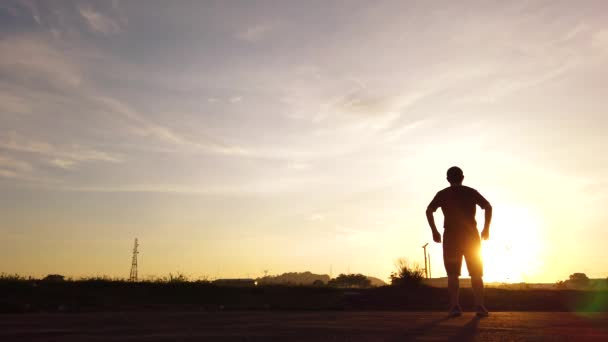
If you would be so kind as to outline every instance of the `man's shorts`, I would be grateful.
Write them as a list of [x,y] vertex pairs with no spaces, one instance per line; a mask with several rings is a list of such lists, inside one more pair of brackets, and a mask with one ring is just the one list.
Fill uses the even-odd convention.
[[448,276],[461,276],[462,258],[464,257],[470,276],[483,276],[483,265],[481,255],[481,243],[479,233],[476,229],[445,229],[443,239],[443,255],[445,268]]

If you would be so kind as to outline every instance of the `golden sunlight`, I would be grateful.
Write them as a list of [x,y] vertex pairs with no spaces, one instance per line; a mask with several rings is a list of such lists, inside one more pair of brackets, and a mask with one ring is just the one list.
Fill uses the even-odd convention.
[[510,206],[506,206],[505,208],[495,212],[494,218],[492,223],[490,239],[482,242],[482,254],[484,262],[484,279],[489,282],[509,282],[513,283],[526,281],[538,271],[541,266],[540,254],[543,247],[540,231],[542,224],[538,217],[525,208]]

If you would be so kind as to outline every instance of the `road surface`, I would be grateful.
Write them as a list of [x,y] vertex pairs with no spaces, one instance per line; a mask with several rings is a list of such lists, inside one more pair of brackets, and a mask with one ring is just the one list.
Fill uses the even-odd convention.
[[486,318],[476,319],[472,313],[465,313],[462,317],[447,319],[442,312],[329,312],[284,312],[276,311],[221,312],[141,312],[58,314],[18,314],[0,315],[0,341],[408,341],[412,340],[431,341],[608,341],[608,313],[583,314],[560,312],[497,312]]

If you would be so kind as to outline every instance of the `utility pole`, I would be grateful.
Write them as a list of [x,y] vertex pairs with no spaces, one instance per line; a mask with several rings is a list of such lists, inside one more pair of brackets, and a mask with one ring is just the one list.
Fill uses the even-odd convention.
[[134,246],[133,250],[132,263],[130,274],[129,281],[133,282],[137,282],[138,280],[138,272],[137,268],[138,262],[137,264],[138,246],[139,246],[137,237],[135,239]]
[[426,243],[426,244],[422,246],[424,253],[425,269],[424,267],[425,274],[425,278],[429,278],[429,271],[428,267],[427,254],[426,249],[428,245],[428,243]]
[[431,257],[429,252],[428,255],[428,270],[429,278],[432,278],[431,267]]

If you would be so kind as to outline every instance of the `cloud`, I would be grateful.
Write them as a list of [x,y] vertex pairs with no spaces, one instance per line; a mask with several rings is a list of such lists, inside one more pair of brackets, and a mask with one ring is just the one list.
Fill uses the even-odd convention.
[[216,141],[210,138],[202,140],[194,139],[188,137],[168,127],[156,123],[147,118],[128,105],[116,99],[106,96],[97,96],[92,99],[108,109],[108,112],[118,114],[129,120],[128,126],[132,133],[140,136],[149,137],[154,137],[165,143],[178,146],[182,152],[190,148],[190,152],[198,152],[239,156],[247,156],[249,151],[239,146],[231,145]]
[[20,152],[30,153],[50,157],[59,158],[65,164],[71,162],[101,161],[103,162],[118,163],[122,161],[121,157],[109,153],[77,145],[65,146],[56,146],[49,143],[27,138],[14,132],[10,132],[7,134],[0,135],[0,148]]
[[115,34],[122,32],[122,29],[118,22],[100,12],[96,11],[89,7],[80,7],[79,10],[80,14],[85,20],[87,24],[91,31],[102,34],[107,35]]
[[59,87],[63,88],[68,87],[72,88],[80,86],[82,82],[81,74],[78,67],[67,59],[44,38],[36,35],[19,35],[8,37],[0,40],[0,70],[13,81],[23,83],[39,86],[40,83]]
[[4,155],[0,155],[0,178],[4,178],[23,181],[34,182],[52,183],[55,181],[49,180],[45,180],[41,178],[35,176],[35,170],[33,166],[28,162],[21,160],[16,159],[10,156]]
[[[87,108],[84,113],[99,122],[108,125],[117,125],[116,131],[124,131],[136,136],[154,138],[175,148],[163,149],[169,151],[205,153],[240,156],[247,155],[247,151],[243,148],[221,142],[210,137],[202,138],[188,136],[174,129],[156,122],[126,103],[106,94],[94,84],[92,79],[84,80],[80,72],[92,62],[84,57],[97,60],[101,57],[84,46],[76,44],[72,49],[79,58],[64,54],[47,36],[38,34],[13,35],[0,41],[0,70],[7,79],[0,83],[0,109],[4,113],[32,113],[38,116],[51,112],[68,112],[71,117],[75,108]],[[76,144],[53,145],[33,139],[26,138],[29,134],[21,135],[14,132],[0,136],[0,147],[13,150],[44,155],[50,164],[64,169],[73,168],[79,162],[96,160],[116,163],[123,161],[121,156],[85,147],[88,143],[84,142],[80,146]],[[104,119],[109,114],[121,119],[121,121]],[[242,97],[234,97],[229,100],[234,103],[241,101]],[[108,60],[109,65],[116,65],[116,61]],[[29,121],[35,117],[29,117],[22,119]]]
[[252,43],[253,42],[260,41],[271,29],[271,25],[261,24],[260,25],[256,25],[248,27],[243,30],[236,33],[235,37],[240,40]]
[[73,168],[76,164],[74,160],[56,158],[51,160],[50,159],[50,164],[51,164],[62,169],[68,170]]
[[32,167],[29,163],[11,158],[11,157],[0,155],[0,167],[4,168],[5,169],[10,169],[19,172],[27,172],[32,171]]
[[386,133],[385,137],[387,141],[392,142],[396,141],[401,137],[410,132],[432,121],[432,119],[423,119],[419,120],[413,121],[402,126],[403,127],[396,128]]

